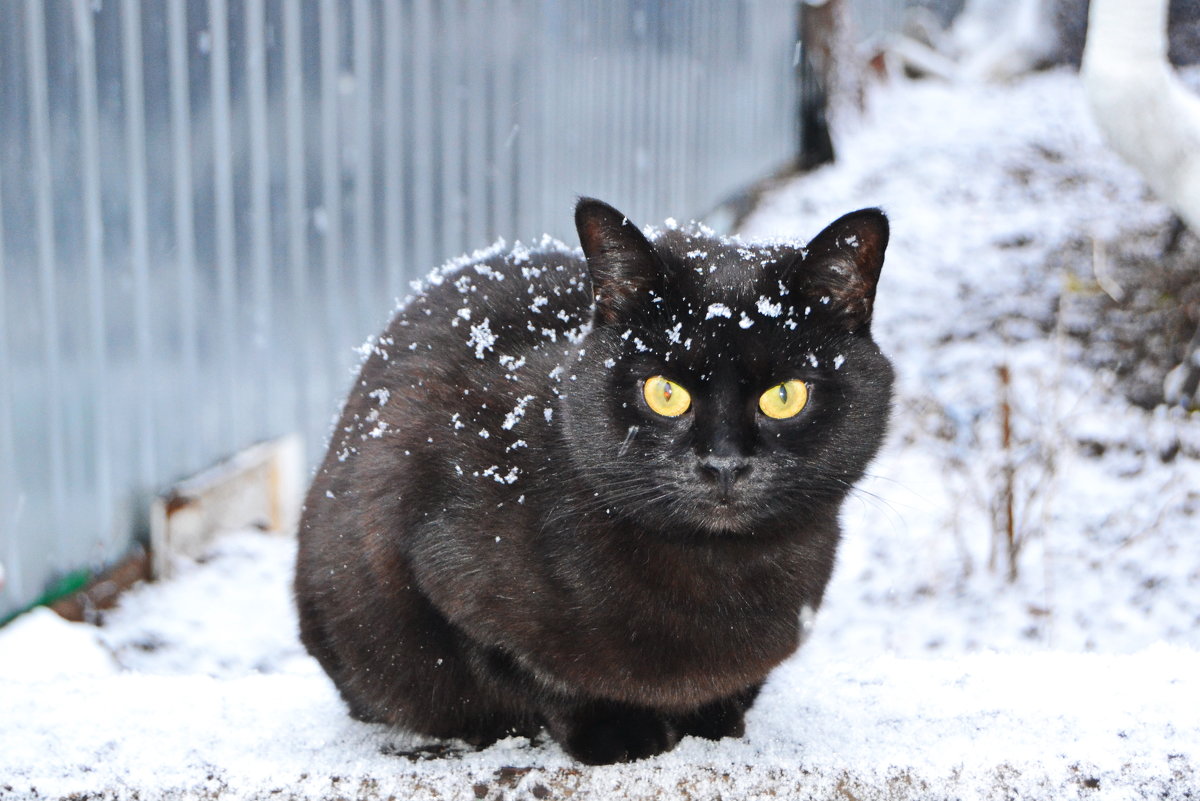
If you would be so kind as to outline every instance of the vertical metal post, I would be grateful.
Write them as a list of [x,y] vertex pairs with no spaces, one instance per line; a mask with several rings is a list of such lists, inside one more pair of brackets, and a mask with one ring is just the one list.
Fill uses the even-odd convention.
[[226,0],[211,0],[210,11],[211,59],[211,102],[213,133],[213,143],[215,243],[218,304],[218,318],[215,323],[219,330],[217,354],[220,363],[217,369],[226,412],[222,440],[230,453],[245,444],[247,432],[242,412],[240,344],[242,340],[238,317],[237,278],[232,157],[228,31],[228,13]]
[[824,6],[814,7],[805,2],[798,3],[798,33],[800,45],[798,70],[800,83],[799,120],[800,150],[797,161],[798,169],[811,169],[834,160],[834,150],[827,122],[828,82],[831,72],[829,49],[834,30],[833,21],[837,0],[830,0]]
[[385,292],[391,297],[401,294],[402,276],[406,261],[402,236],[405,230],[403,146],[405,133],[402,109],[403,92],[402,57],[405,46],[402,10],[400,3],[384,3],[384,55],[382,85],[383,93],[383,116],[384,200],[383,204],[385,271]]
[[138,393],[138,447],[141,487],[152,488],[158,479],[156,423],[154,413],[156,392],[160,389],[154,380],[150,300],[151,294],[148,245],[146,145],[145,133],[141,19],[139,0],[123,0],[121,8],[122,24],[122,43],[126,142],[129,176],[130,245],[134,294],[134,311],[137,363],[136,375],[143,390]]
[[[12,396],[15,386],[9,351],[7,272],[4,215],[4,185],[0,179],[0,534],[0,543],[3,547],[0,559],[5,574],[0,593],[6,590],[10,602],[23,598],[25,592],[20,554],[20,538],[17,526],[21,503],[21,491],[17,485],[15,469],[15,447],[13,427],[14,404]],[[0,607],[0,615],[5,611]]]
[[100,525],[106,527],[101,533],[105,540],[112,536],[114,494],[112,456],[113,421],[111,380],[108,368],[108,332],[106,315],[104,269],[104,227],[102,215],[97,96],[93,10],[89,0],[75,0],[73,9],[77,59],[77,77],[84,241],[84,254],[87,300],[87,383],[93,396],[95,416],[92,422],[90,445],[94,462],[94,480],[97,505],[95,513]]
[[249,418],[253,437],[262,437],[271,431],[272,414],[267,409],[273,395],[265,390],[265,385],[274,368],[272,346],[275,335],[271,248],[270,165],[268,144],[266,66],[263,0],[245,0],[246,81],[249,142],[250,244],[250,267],[252,272],[251,325],[248,353],[254,379],[242,388],[252,409]]
[[548,201],[553,189],[554,176],[560,175],[559,150],[554,134],[557,130],[557,109],[560,105],[557,91],[559,84],[551,79],[553,66],[552,49],[556,41],[549,26],[550,12],[554,7],[546,0],[531,3],[535,23],[532,27],[535,38],[529,54],[529,71],[525,74],[529,84],[526,90],[536,99],[532,105],[535,116],[535,127],[529,142],[537,148],[523,161],[530,201],[527,207],[530,219],[528,226],[531,235],[544,227],[551,205]]
[[494,12],[488,30],[497,30],[497,36],[488,40],[492,43],[493,67],[489,72],[496,116],[492,170],[493,182],[488,202],[494,234],[502,235],[511,239],[522,235],[517,222],[517,204],[515,198],[517,140],[522,134],[519,124],[518,107],[519,100],[514,87],[516,36],[520,19],[516,4],[511,0],[499,6],[500,11],[496,14],[496,6],[489,6]]
[[413,59],[412,79],[413,83],[413,152],[412,201],[415,250],[415,268],[421,275],[433,267],[435,218],[433,189],[434,181],[433,157],[434,149],[433,132],[435,121],[432,111],[434,99],[432,62],[434,58],[432,14],[432,0],[414,0],[412,29]]
[[354,210],[355,267],[357,274],[357,298],[355,320],[358,325],[376,325],[378,312],[376,243],[374,218],[376,203],[374,180],[374,127],[377,109],[374,102],[374,58],[373,37],[375,25],[372,15],[372,4],[366,0],[354,0],[352,20],[355,104],[354,157]]
[[[182,382],[178,390],[180,398],[198,399],[200,386],[196,275],[196,240],[194,228],[194,199],[192,169],[192,148],[186,5],[187,0],[169,0],[167,8],[168,18],[167,23],[173,193],[173,222],[177,281],[176,306]],[[188,469],[198,469],[203,458],[199,436],[184,436],[179,439],[181,450],[179,457]],[[79,0],[80,6],[90,6],[89,0]]]
[[465,90],[463,106],[468,110],[460,123],[465,132],[462,147],[463,188],[466,225],[463,232],[465,247],[469,249],[482,246],[491,233],[488,225],[487,192],[490,168],[493,158],[494,113],[488,108],[493,98],[486,90],[486,74],[490,65],[486,61],[487,43],[493,32],[483,24],[486,4],[466,3],[459,12],[465,16],[461,28],[465,31],[463,51],[475,54],[475,58],[468,58],[461,73]]
[[325,297],[329,338],[334,349],[331,366],[335,376],[347,346],[348,325],[345,316],[345,297],[347,293],[343,255],[341,144],[339,135],[341,106],[339,94],[341,73],[338,4],[335,0],[322,0],[319,9],[320,36],[321,114],[321,166],[323,229],[323,258],[325,274]]
[[316,410],[322,408],[330,376],[327,370],[312,369],[310,361],[315,360],[319,365],[317,327],[314,322],[318,317],[313,313],[308,238],[308,215],[304,91],[303,81],[301,4],[286,1],[282,6],[285,175],[286,179],[287,259],[291,286],[290,317],[300,353],[292,352],[291,359],[294,367],[289,376],[296,384],[300,420],[311,421]]
[[434,51],[440,82],[438,109],[440,109],[438,141],[440,150],[439,175],[442,192],[440,208],[442,237],[439,244],[439,259],[453,257],[462,252],[465,246],[462,159],[463,130],[462,117],[462,69],[464,60],[457,55],[466,51],[460,45],[462,34],[458,15],[461,9],[459,2],[443,2],[436,4],[437,27],[436,38],[439,45]]
[[33,198],[38,272],[39,309],[41,313],[43,362],[46,376],[45,393],[47,401],[43,409],[49,454],[50,499],[54,538],[44,552],[57,555],[57,562],[63,559],[61,537],[66,506],[66,458],[62,414],[63,397],[61,328],[58,310],[58,256],[56,244],[52,173],[50,163],[51,139],[49,119],[44,10],[41,0],[26,0],[26,46],[30,128],[29,132],[32,155]]

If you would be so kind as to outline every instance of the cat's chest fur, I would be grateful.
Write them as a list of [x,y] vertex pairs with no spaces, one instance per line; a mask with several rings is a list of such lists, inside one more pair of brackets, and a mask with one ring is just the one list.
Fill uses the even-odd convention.
[[671,229],[649,239],[608,206],[584,200],[576,213],[584,253],[547,240],[538,249],[496,247],[432,276],[371,345],[305,504],[296,581],[303,637],[357,713],[451,736],[543,725],[583,760],[608,761],[606,747],[572,745],[570,732],[596,715],[651,715],[670,731],[723,731],[739,719],[765,675],[799,645],[801,609],[818,607],[833,566],[841,502],[879,446],[887,420],[892,370],[868,334],[875,286],[886,240],[886,221],[875,211],[847,215],[803,248],[786,244],[748,245],[693,229]]

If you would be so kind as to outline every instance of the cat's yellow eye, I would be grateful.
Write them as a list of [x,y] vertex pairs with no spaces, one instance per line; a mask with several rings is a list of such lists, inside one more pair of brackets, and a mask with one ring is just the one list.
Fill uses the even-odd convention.
[[687,411],[691,403],[690,394],[680,385],[661,376],[653,376],[646,379],[643,386],[643,392],[646,402],[653,411],[660,415],[671,417],[677,417]]
[[807,387],[803,381],[793,379],[781,383],[770,388],[760,396],[759,407],[762,412],[769,417],[776,419],[785,419],[793,417],[805,407],[808,399],[808,392]]

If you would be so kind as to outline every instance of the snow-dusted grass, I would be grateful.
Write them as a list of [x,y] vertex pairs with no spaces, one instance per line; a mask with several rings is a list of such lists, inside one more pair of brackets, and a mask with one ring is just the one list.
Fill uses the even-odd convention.
[[[433,748],[401,732],[351,721],[326,678],[298,645],[288,594],[293,542],[257,534],[230,536],[203,565],[186,566],[170,583],[139,588],[96,630],[37,612],[0,632],[0,797],[375,798],[1195,798],[1200,788],[1200,420],[1164,409],[1149,412],[1130,405],[1113,375],[1085,367],[1079,343],[1063,334],[1059,315],[1091,275],[1066,257],[1092,236],[1108,243],[1164,225],[1167,212],[1102,144],[1087,117],[1076,75],[1052,72],[1005,87],[898,84],[874,92],[866,117],[839,142],[839,163],[775,190],[745,227],[747,236],[809,236],[852,207],[881,205],[892,219],[893,238],[878,295],[874,332],[899,369],[898,399],[890,443],[846,509],[847,538],[810,643],[774,675],[748,719],[746,738],[715,743],[688,738],[669,754],[632,765],[587,768],[574,764],[552,743],[511,740],[481,752]],[[1011,583],[1004,548],[1010,504],[1013,533],[1022,544]],[[1006,408],[1011,431],[1005,447],[1002,426]]]

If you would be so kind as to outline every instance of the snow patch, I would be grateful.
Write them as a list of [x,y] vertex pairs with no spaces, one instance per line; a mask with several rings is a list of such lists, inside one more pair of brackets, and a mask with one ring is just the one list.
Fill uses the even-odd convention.
[[718,317],[728,318],[732,318],[733,311],[725,304],[717,302],[709,304],[707,308],[706,320]]
[[491,330],[489,319],[485,317],[480,323],[471,326],[467,345],[474,348],[476,359],[483,359],[485,351],[493,350],[497,337]]
[[773,302],[764,296],[760,296],[757,300],[756,307],[760,314],[767,317],[776,318],[782,314],[783,310],[782,304]]
[[506,416],[502,424],[503,430],[510,430],[523,418],[527,404],[534,399],[534,395],[526,395],[519,399],[515,407]]

